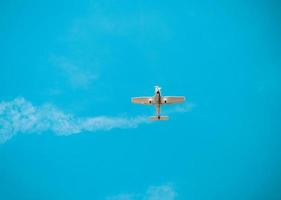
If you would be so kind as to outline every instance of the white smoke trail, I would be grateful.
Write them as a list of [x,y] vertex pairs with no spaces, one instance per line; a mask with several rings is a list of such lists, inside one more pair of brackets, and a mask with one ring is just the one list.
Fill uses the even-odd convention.
[[83,118],[76,117],[70,114],[67,114],[61,111],[54,106],[50,104],[45,104],[41,106],[34,106],[28,101],[23,98],[17,98],[13,100],[8,102],[0,102],[0,143],[4,143],[10,139],[14,136],[19,133],[40,133],[48,131],[52,131],[55,135],[68,135],[77,134],[83,132],[107,131],[116,128],[136,128],[140,124],[148,122],[146,118],[141,116],[136,117],[132,118],[122,117],[113,117],[103,116]]

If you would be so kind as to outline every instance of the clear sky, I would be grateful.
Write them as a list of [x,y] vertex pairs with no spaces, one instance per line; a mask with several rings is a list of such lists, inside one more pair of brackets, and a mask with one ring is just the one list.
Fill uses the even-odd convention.
[[[154,1],[105,0],[87,1],[57,1],[1,0],[0,8],[0,200],[55,200],[59,199],[128,200],[274,200],[281,200],[281,4],[276,0],[247,1],[242,0],[218,1],[199,0],[173,1],[158,0]],[[185,104],[163,107],[162,113],[169,115],[170,120],[150,123],[145,119],[156,112],[153,107],[130,104],[131,96],[153,95],[155,85],[161,85],[163,95],[184,95],[188,99]]]

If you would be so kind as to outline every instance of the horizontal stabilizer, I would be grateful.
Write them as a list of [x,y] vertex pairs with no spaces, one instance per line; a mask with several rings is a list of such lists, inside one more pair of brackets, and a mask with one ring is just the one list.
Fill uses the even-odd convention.
[[159,120],[167,120],[170,118],[167,116],[151,116],[149,119],[154,121]]

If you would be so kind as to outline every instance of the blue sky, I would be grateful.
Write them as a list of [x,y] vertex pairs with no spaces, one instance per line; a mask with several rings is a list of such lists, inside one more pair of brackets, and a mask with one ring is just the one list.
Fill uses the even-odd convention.
[[[281,26],[280,3],[276,1],[124,1],[18,1],[0,1],[0,200],[84,199],[107,200],[170,200],[281,199],[281,103]],[[130,104],[131,96],[152,95],[154,85],[160,85],[164,95],[185,95],[187,100],[186,104],[163,107],[162,113],[170,115],[169,121],[151,123],[145,119],[155,112],[154,108]]]

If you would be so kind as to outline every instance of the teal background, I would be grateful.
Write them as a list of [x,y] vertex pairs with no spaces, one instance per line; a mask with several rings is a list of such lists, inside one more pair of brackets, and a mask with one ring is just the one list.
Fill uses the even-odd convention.
[[186,95],[187,101],[194,105],[188,113],[170,113],[170,120],[162,123],[143,124],[134,129],[113,129],[107,132],[84,133],[65,137],[56,136],[51,131],[38,134],[19,134],[0,146],[0,200],[89,199],[103,199],[121,193],[143,193],[150,185],[172,184],[179,200],[216,200],[235,199],[246,200],[254,199],[281,200],[281,41],[281,5],[279,1],[219,1],[198,0],[178,1],[118,1],[112,0],[98,1],[12,1],[2,0],[0,6],[0,101],[10,101],[18,97],[22,97],[38,106],[47,102],[53,104],[65,112],[84,117],[105,115],[114,116],[125,115],[132,116],[153,114],[153,108],[134,105],[130,103],[131,96],[152,95],[154,85],[162,85],[164,95]]

